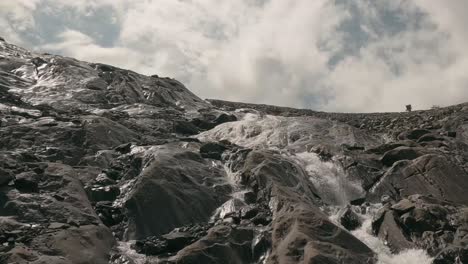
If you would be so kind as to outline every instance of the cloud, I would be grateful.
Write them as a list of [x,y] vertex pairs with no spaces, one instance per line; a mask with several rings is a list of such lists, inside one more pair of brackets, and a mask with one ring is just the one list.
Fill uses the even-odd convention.
[[175,77],[183,82],[193,91],[203,97],[313,108],[322,110],[362,112],[373,111],[399,111],[409,102],[416,108],[427,108],[433,105],[447,105],[468,100],[468,78],[463,74],[468,65],[468,51],[464,46],[468,39],[468,31],[465,26],[468,20],[463,11],[468,7],[464,0],[445,2],[434,0],[298,0],[291,2],[280,0],[177,0],[136,0],[88,0],[70,1],[48,0],[23,0],[0,3],[0,34],[16,43],[85,60],[103,62],[145,73]]

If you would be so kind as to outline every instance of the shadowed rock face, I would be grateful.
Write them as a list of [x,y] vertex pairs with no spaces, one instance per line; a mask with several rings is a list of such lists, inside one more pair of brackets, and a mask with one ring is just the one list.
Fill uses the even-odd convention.
[[151,155],[147,157],[146,166],[138,177],[130,193],[125,205],[129,218],[129,227],[127,234],[127,239],[143,239],[149,236],[162,235],[169,232],[177,227],[200,222],[207,222],[213,213],[221,204],[227,200],[231,192],[231,186],[227,183],[225,171],[221,168],[212,166],[210,162],[201,158],[199,154],[175,147],[167,146],[161,146],[151,150]]
[[[371,208],[380,207],[372,223],[372,233],[393,253],[422,249],[434,258],[433,263],[463,263],[467,260],[468,200],[468,108],[466,104],[437,109],[404,113],[347,114],[199,99],[175,79],[142,75],[108,65],[84,62],[59,56],[33,53],[8,43],[0,38],[0,263],[78,263],[82,264],[107,263],[117,264],[130,263],[376,263],[382,252],[367,241],[352,236],[366,227],[361,218],[370,219]],[[339,220],[335,221],[335,211],[340,211]]]

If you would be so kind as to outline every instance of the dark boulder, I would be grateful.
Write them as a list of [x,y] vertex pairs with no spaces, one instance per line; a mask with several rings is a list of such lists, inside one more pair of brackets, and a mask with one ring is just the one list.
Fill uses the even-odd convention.
[[237,117],[236,116],[231,114],[221,113],[220,115],[216,117],[216,119],[212,122],[217,125],[218,125],[229,122],[233,122],[237,121]]
[[200,155],[204,158],[208,158],[212,159],[221,160],[221,156],[223,153],[227,148],[225,144],[216,143],[212,142],[211,142],[203,144],[200,148]]
[[424,153],[421,149],[409,147],[398,147],[394,149],[389,151],[388,151],[382,156],[381,160],[383,164],[387,166],[391,166],[396,162],[402,160],[412,160],[423,155]]
[[402,140],[406,139],[417,140],[421,137],[427,134],[431,133],[431,131],[424,129],[414,129],[416,130],[406,131],[405,131],[398,135],[398,139]]
[[439,141],[443,141],[444,139],[444,138],[434,134],[427,134],[419,138],[417,142],[420,143],[424,142]]
[[175,121],[173,127],[174,132],[179,134],[186,135],[195,135],[199,133],[200,131],[200,129],[196,126],[190,122],[181,120],[177,121]]
[[341,225],[345,228],[350,231],[352,231],[358,228],[362,225],[362,221],[357,213],[352,210],[354,209],[350,206],[348,206],[344,208],[344,209],[340,211],[339,216],[338,218]]
[[19,174],[15,176],[14,185],[19,191],[26,192],[38,192],[39,188],[40,176],[36,173],[33,171],[27,171],[29,172],[24,172]]
[[114,150],[122,154],[126,154],[130,152],[131,151],[132,143],[126,143],[121,145],[120,145],[114,148]]
[[10,181],[14,179],[13,173],[11,171],[1,168],[0,169],[0,186],[8,184]]
[[416,147],[417,144],[413,141],[409,140],[402,140],[400,141],[394,142],[380,145],[376,147],[372,148],[366,150],[366,153],[374,154],[378,154],[381,155],[387,152],[397,148],[400,147]]
[[[216,192],[215,187],[221,183],[227,184],[224,170],[213,168],[211,163],[203,159],[199,154],[187,151],[184,149],[169,145],[164,145],[148,153],[150,160],[147,165],[138,177],[132,190],[129,194],[124,206],[128,212],[129,226],[127,233],[128,239],[142,239],[148,236],[155,236],[164,234],[179,226],[207,221],[217,207],[227,200],[231,190],[227,188],[225,193]],[[150,156],[157,156],[157,159],[151,159]]]

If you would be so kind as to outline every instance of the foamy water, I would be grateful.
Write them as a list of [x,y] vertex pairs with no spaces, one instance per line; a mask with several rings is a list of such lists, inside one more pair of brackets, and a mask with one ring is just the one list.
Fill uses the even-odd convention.
[[428,256],[424,250],[420,249],[412,249],[401,252],[398,254],[392,254],[389,248],[385,245],[383,241],[376,237],[372,235],[371,230],[372,217],[369,215],[363,215],[364,219],[363,225],[358,229],[351,232],[353,235],[363,242],[377,254],[378,258],[378,264],[428,264],[432,263],[432,258]]
[[127,242],[118,242],[118,244],[117,248],[121,256],[110,263],[111,264],[143,264],[147,263],[147,258],[145,255],[137,253],[136,251],[131,248],[132,243],[136,242],[134,241],[129,241]]
[[[397,254],[393,254],[388,246],[380,239],[372,234],[372,227],[371,229],[373,215],[383,205],[379,204],[374,204],[366,207],[365,213],[361,213],[361,207],[353,206],[353,210],[359,217],[362,221],[362,226],[350,233],[364,243],[377,254],[378,260],[377,264],[431,264],[433,259],[427,254],[425,250],[419,249],[410,249]],[[339,222],[340,207],[330,207],[326,210],[331,211],[329,219],[337,225],[341,226]]]
[[345,205],[349,203],[349,201],[362,197],[364,192],[361,186],[360,182],[354,182],[349,180],[341,167],[336,165],[334,161],[322,161],[318,155],[314,153],[305,152],[296,154],[295,155],[296,160],[300,163],[308,174],[310,180],[319,193],[319,195],[326,203],[336,205]]

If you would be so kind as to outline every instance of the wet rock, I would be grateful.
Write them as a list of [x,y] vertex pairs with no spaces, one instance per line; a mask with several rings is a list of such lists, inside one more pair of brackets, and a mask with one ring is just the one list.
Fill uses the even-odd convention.
[[128,143],[120,145],[113,149],[116,151],[122,154],[126,154],[130,152],[131,151],[132,143]]
[[114,186],[90,186],[85,188],[86,191],[91,201],[95,202],[104,201],[114,201],[120,193],[120,190],[118,186],[112,185]]
[[121,223],[125,220],[125,216],[121,208],[113,206],[113,203],[110,201],[102,201],[96,203],[95,208],[96,213],[104,224],[109,227],[117,225]]
[[350,231],[352,231],[358,228],[362,225],[362,222],[359,216],[356,212],[354,212],[351,206],[347,206],[339,213],[339,217],[338,218],[341,225],[345,228]]
[[193,242],[194,238],[189,232],[172,231],[171,233],[162,236],[167,242],[167,247],[169,251],[174,252],[178,251],[188,245],[192,242]]
[[256,216],[259,212],[259,210],[257,206],[248,206],[241,209],[241,218],[244,219],[250,219]]
[[255,230],[248,228],[234,228],[224,225],[218,225],[209,230],[207,235],[201,239],[178,252],[177,255],[170,259],[172,261],[176,263],[205,263],[209,264],[224,263],[254,263],[255,261],[252,250],[252,242],[255,236]]
[[221,160],[221,157],[222,153],[228,148],[223,144],[216,143],[212,142],[211,142],[203,144],[200,148],[200,155],[204,158],[209,158],[219,160]]
[[403,230],[400,226],[398,220],[395,220],[399,217],[392,211],[388,210],[383,214],[383,218],[380,225],[375,231],[379,238],[386,242],[387,244],[393,252],[397,253],[407,249],[415,247],[408,236]]

